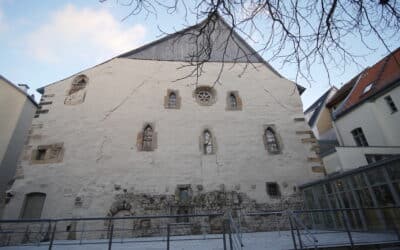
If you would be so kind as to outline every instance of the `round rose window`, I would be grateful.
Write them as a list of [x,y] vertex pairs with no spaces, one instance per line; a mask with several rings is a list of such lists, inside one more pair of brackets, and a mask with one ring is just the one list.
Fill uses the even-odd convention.
[[210,105],[214,103],[214,91],[209,87],[200,87],[196,89],[194,94],[197,102],[201,105]]

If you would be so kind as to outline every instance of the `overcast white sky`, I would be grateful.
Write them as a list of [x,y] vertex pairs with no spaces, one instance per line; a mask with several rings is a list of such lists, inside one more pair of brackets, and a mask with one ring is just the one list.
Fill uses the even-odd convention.
[[[28,84],[32,90],[69,76],[84,69],[95,65],[122,53],[133,49],[159,38],[161,33],[159,29],[169,32],[180,29],[188,25],[181,16],[162,13],[157,17],[151,16],[147,18],[142,15],[129,17],[125,21],[121,21],[129,12],[129,8],[116,5],[116,1],[111,0],[104,4],[96,0],[79,1],[75,0],[59,0],[55,1],[47,0],[36,1],[32,0],[21,1],[11,0],[0,0],[0,74],[16,84],[21,83]],[[305,109],[325,91],[330,87],[326,78],[321,69],[317,69],[322,71],[314,83],[299,82],[308,89],[302,96]],[[333,83],[339,87],[362,70],[354,66],[350,66],[345,69],[337,69],[333,71]],[[387,53],[382,49],[368,55],[360,60],[363,65],[370,66]],[[270,62],[279,72],[289,79],[293,80],[294,74],[293,66],[281,68],[277,62]],[[195,22],[194,18],[188,22]]]

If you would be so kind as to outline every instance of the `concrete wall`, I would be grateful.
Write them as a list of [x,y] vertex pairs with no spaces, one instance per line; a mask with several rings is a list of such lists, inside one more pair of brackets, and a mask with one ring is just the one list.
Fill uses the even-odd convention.
[[365,155],[369,154],[394,155],[400,155],[400,147],[336,147],[336,152],[326,156],[322,159],[327,170],[327,173],[332,173],[338,171],[343,171],[359,167],[368,165]]
[[[266,192],[266,182],[279,182],[282,198],[295,194],[295,185],[321,177],[322,173],[313,173],[306,157],[315,156],[308,146],[301,142],[302,136],[295,132],[309,130],[304,121],[295,121],[294,118],[303,117],[301,101],[294,84],[273,74],[264,64],[258,63],[251,67],[242,75],[244,64],[231,65],[226,62],[220,83],[215,85],[216,103],[211,106],[200,106],[192,96],[196,86],[194,77],[175,82],[177,78],[184,76],[192,69],[177,70],[183,63],[125,59],[115,59],[84,72],[89,79],[84,103],[76,105],[64,105],[64,100],[70,88],[73,77],[45,87],[44,100],[54,102],[47,106],[49,112],[33,120],[29,144],[25,148],[17,175],[19,179],[14,184],[15,195],[6,208],[6,218],[18,218],[26,194],[30,192],[42,192],[47,194],[42,217],[88,216],[106,216],[117,195],[129,194],[174,195],[178,184],[192,184],[194,195],[217,190],[235,191],[245,194],[252,202],[277,204],[283,199],[271,199]],[[30,164],[31,152],[39,145],[45,145],[63,142],[64,152],[62,162],[49,164]],[[157,137],[157,148],[152,152],[138,152],[136,145],[137,136],[146,122],[153,123]],[[263,127],[268,124],[274,124],[282,145],[282,154],[269,154],[263,144]],[[216,155],[203,155],[200,150],[199,138],[204,130],[209,128],[216,140]],[[221,67],[220,63],[207,63],[197,85],[212,85]],[[227,91],[238,91],[243,103],[242,111],[225,111]],[[168,89],[178,89],[181,100],[181,109],[164,109],[164,98]],[[76,197],[81,197],[81,206],[76,205]]]
[[10,141],[19,118],[26,99],[20,92],[1,79],[0,80],[0,114],[2,118],[0,124],[0,163],[2,160],[7,150]]
[[[26,96],[14,87],[0,79],[0,115],[1,119],[0,126],[0,198],[1,202],[4,202],[3,198],[8,184],[12,179],[15,173],[17,162],[24,145],[24,143],[28,133],[36,107]],[[0,207],[4,206],[2,203]]]
[[325,133],[329,130],[333,128],[332,123],[332,119],[329,111],[327,108],[323,108],[321,111],[318,119],[315,126],[316,126],[318,130],[320,135]]

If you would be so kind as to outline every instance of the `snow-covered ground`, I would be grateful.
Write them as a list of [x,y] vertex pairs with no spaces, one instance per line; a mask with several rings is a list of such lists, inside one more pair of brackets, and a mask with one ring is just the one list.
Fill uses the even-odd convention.
[[[270,232],[244,233],[243,238],[244,250],[274,249],[279,250],[286,250],[294,248],[292,238],[290,231],[282,231],[280,232]],[[187,249],[194,250],[223,250],[223,244],[222,235],[191,235],[187,236],[172,236],[170,244],[170,249],[179,250]],[[151,237],[146,238],[124,239],[114,239],[112,246],[112,250],[165,250],[167,246],[166,237]],[[79,245],[79,241],[54,241],[53,250],[97,250],[108,249],[108,240],[91,240],[82,242],[85,244]],[[349,243],[349,239],[346,232],[321,231],[314,231],[313,234],[318,240],[319,245],[341,245],[344,243]],[[398,240],[397,235],[388,233],[387,234],[379,233],[366,233],[352,232],[353,243],[384,242],[394,241]],[[41,245],[27,246],[1,247],[0,250],[26,250],[31,249],[44,250],[48,249],[48,243],[41,243]],[[313,244],[302,235],[303,244],[310,246]],[[227,249],[229,249],[229,240],[227,235],[226,239]],[[71,245],[73,243],[77,245]]]

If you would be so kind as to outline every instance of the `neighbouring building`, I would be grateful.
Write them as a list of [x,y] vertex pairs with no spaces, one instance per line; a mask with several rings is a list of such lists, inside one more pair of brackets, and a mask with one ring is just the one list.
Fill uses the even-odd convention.
[[15,85],[4,77],[0,75],[0,159],[0,215],[5,201],[13,195],[12,193],[6,193],[7,188],[11,185],[15,174],[18,159],[26,141],[28,134],[37,105],[33,97],[27,93],[28,86],[24,84],[17,86]]
[[397,49],[381,60],[374,65],[366,69],[351,80],[346,84],[331,98],[326,107],[330,109],[337,138],[339,145],[322,155],[324,164],[328,173],[339,172],[363,166],[376,161],[396,155],[400,154],[400,135],[399,131],[400,117],[398,110],[400,103],[400,68],[399,64],[400,56],[400,49]]
[[[5,218],[39,218],[109,216],[154,214],[180,214],[214,212],[232,208],[245,210],[294,208],[303,205],[297,185],[321,177],[322,173],[314,168],[314,163],[309,160],[316,157],[307,139],[309,128],[304,119],[300,94],[304,89],[283,77],[266,62],[235,32],[229,39],[232,29],[218,15],[211,20],[215,28],[211,32],[212,49],[208,60],[201,65],[202,73],[196,82],[196,77],[188,77],[194,68],[189,66],[197,49],[193,37],[206,23],[201,23],[121,55],[67,78],[40,88],[43,104],[32,124],[29,139],[23,150],[12,190],[14,195],[7,205],[5,211]],[[252,231],[274,226],[255,218],[259,223],[247,223]],[[139,222],[139,227],[155,228],[159,226],[155,221]],[[211,227],[219,223],[210,221]],[[192,223],[202,223],[191,218]]]
[[347,211],[329,211],[322,213],[313,213],[311,217],[313,224],[321,228],[343,229],[347,227],[353,230],[398,230],[400,198],[400,114],[398,110],[400,106],[400,47],[372,66],[366,69],[352,79],[336,92],[325,106],[330,110],[339,145],[321,153],[328,176],[322,179],[304,184],[300,186],[304,196],[306,209],[325,209],[348,208]]
[[[333,127],[333,122],[330,111],[326,106],[326,105],[330,99],[338,91],[336,87],[331,87],[319,98],[304,111],[305,117],[306,120],[311,129],[311,136],[316,139],[312,143],[312,147],[319,156],[325,152],[329,151],[333,148],[338,145],[335,131]],[[326,173],[323,161],[320,157],[314,161],[319,164],[322,172]]]
[[323,140],[336,141],[336,135],[335,131],[333,127],[333,123],[330,111],[326,106],[327,103],[337,91],[337,87],[331,87],[319,98],[304,111],[305,118],[313,133],[315,137],[319,140]]

